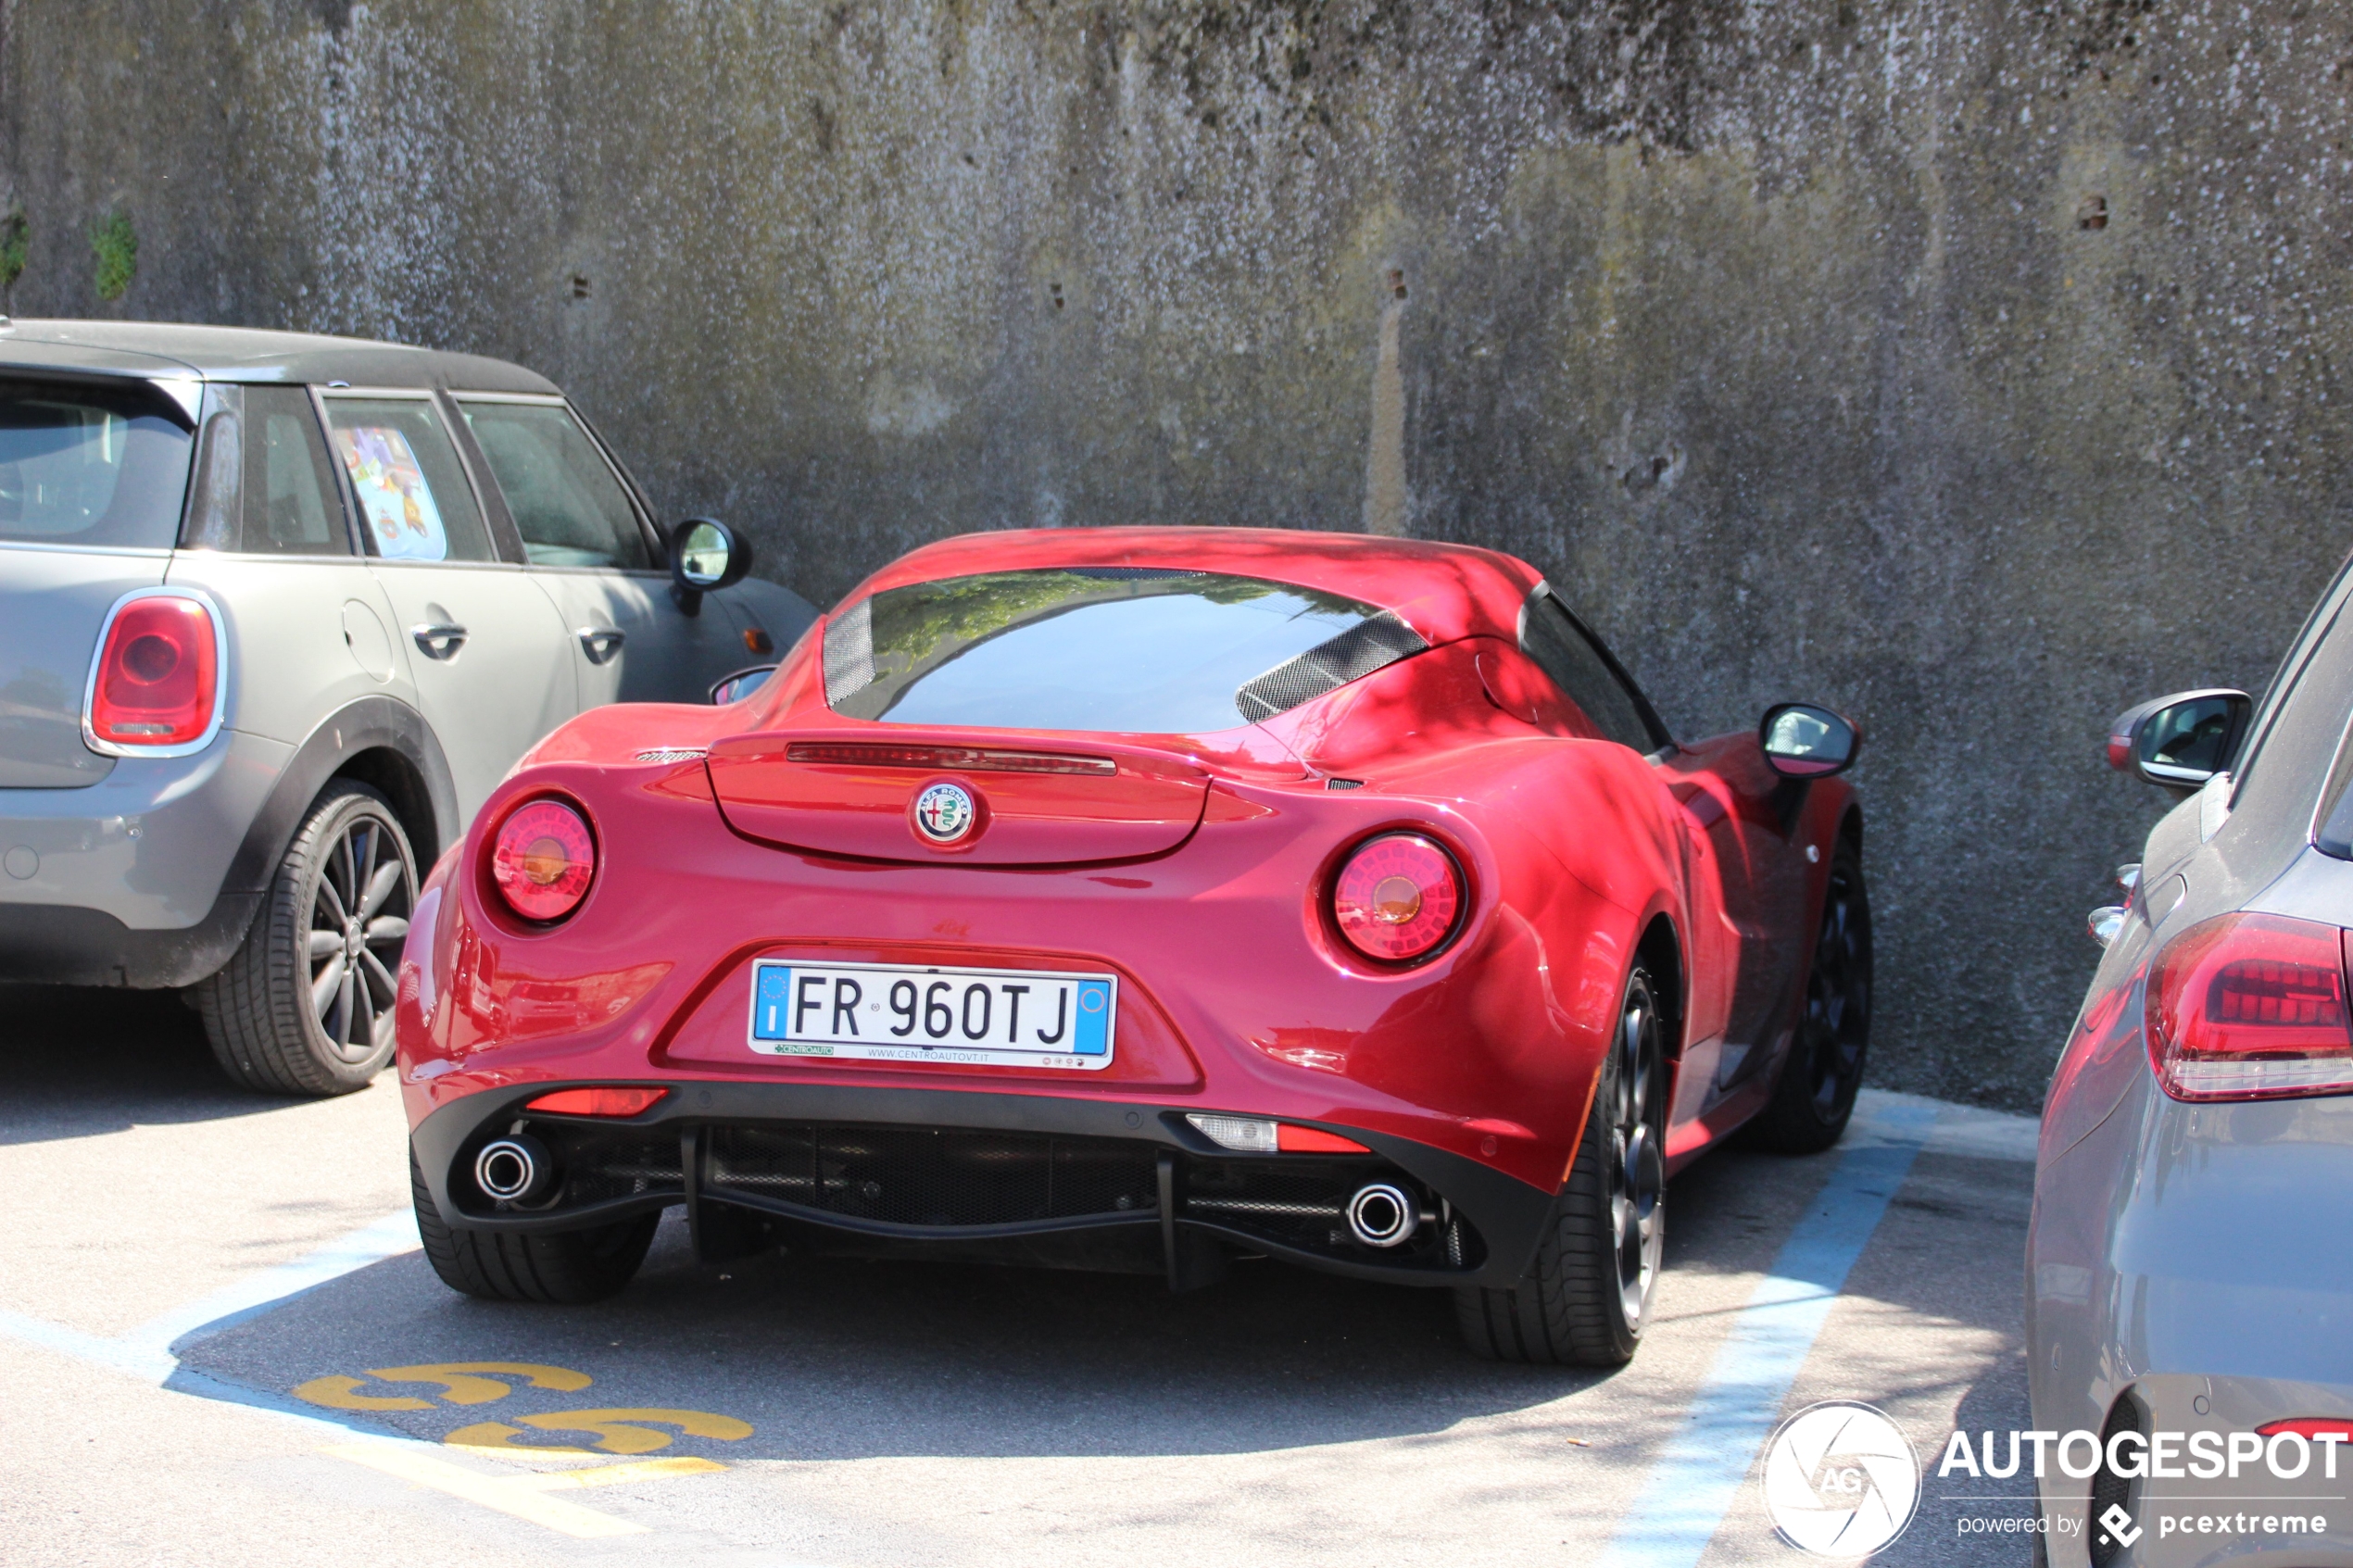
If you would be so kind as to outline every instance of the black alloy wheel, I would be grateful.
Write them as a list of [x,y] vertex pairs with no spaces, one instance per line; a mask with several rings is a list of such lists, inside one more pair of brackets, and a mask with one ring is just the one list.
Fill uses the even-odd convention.
[[288,849],[245,943],[223,969],[196,986],[196,1000],[217,1059],[229,1075],[246,1087],[267,1092],[333,1095],[363,1087],[392,1055],[396,970],[419,889],[414,859],[397,818],[384,797],[366,786],[340,781],[317,801]]
[[1667,1062],[1667,1024],[1645,971],[1638,968],[1629,979],[1618,1022],[1570,1174],[1528,1273],[1509,1289],[1464,1286],[1455,1291],[1458,1325],[1467,1347],[1481,1358],[1540,1364],[1616,1367],[1632,1359],[1652,1311],[1664,1240],[1664,1141],[1670,1082]]
[[1637,1336],[1646,1321],[1663,1251],[1667,1073],[1661,1019],[1645,979],[1638,994],[1630,988],[1620,1024],[1611,1119],[1612,1152],[1606,1172],[1621,1319]]
[[1803,1154],[1827,1150],[1843,1135],[1863,1080],[1869,1040],[1872,994],[1871,923],[1858,848],[1843,840],[1832,859],[1817,939],[1807,975],[1805,1007],[1772,1098],[1751,1125],[1755,1143],[1775,1152]]

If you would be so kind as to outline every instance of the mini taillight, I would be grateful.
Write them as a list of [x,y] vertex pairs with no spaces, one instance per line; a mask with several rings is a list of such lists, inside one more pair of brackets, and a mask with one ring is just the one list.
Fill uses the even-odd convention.
[[552,922],[570,914],[584,899],[597,868],[595,844],[587,823],[578,811],[556,800],[544,798],[529,802],[510,814],[497,829],[492,854],[491,875],[502,897],[515,913],[534,922]]
[[1418,834],[1399,833],[1377,836],[1359,847],[1340,871],[1333,894],[1333,912],[1341,933],[1353,947],[1371,958],[1409,961],[1437,948],[1452,932],[1462,903],[1460,877],[1451,858],[1432,840]]
[[220,684],[219,633],[208,605],[191,596],[166,594],[145,596],[123,602],[112,619],[92,678],[88,720],[91,734],[108,748],[129,750],[188,746],[203,741],[214,726]]
[[2353,1092],[2353,1024],[2348,1023],[2344,930],[2332,925],[2268,914],[2229,914],[2201,922],[2169,943],[2153,963],[2147,985],[2146,1035],[2152,1063],[2166,1092],[2184,1100],[2235,1100]]
[[557,1114],[607,1117],[633,1117],[652,1106],[668,1093],[667,1088],[607,1086],[569,1088],[546,1094],[529,1101],[524,1110]]

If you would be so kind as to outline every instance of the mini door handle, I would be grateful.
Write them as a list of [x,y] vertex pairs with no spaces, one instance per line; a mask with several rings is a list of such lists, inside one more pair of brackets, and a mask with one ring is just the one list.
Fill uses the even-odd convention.
[[451,623],[420,623],[410,628],[412,638],[419,649],[428,657],[437,660],[446,660],[455,656],[468,639],[468,630],[464,626]]
[[593,664],[602,665],[610,661],[622,648],[625,641],[625,634],[618,629],[585,627],[577,629],[577,636],[585,655]]

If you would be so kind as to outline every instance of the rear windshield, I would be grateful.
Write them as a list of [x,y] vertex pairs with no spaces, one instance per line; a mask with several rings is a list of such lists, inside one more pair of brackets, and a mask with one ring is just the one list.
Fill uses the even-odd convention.
[[1006,728],[1161,734],[1210,733],[1270,717],[1427,646],[1394,615],[1343,596],[1276,582],[1198,571],[1089,567],[979,574],[885,590],[837,613],[827,625],[824,651],[828,702],[844,715],[892,722]]
[[167,548],[177,539],[188,475],[192,434],[176,406],[151,391],[0,379],[0,542]]

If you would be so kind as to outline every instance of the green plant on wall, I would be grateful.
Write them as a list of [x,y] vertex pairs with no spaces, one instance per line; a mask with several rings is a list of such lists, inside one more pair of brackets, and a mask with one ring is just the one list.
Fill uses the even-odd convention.
[[120,299],[128,289],[135,274],[139,242],[129,218],[118,210],[102,220],[91,232],[90,242],[94,260],[94,283],[99,300],[110,302]]
[[21,204],[11,204],[5,216],[0,218],[0,295],[10,290],[25,270],[29,256],[29,223]]

